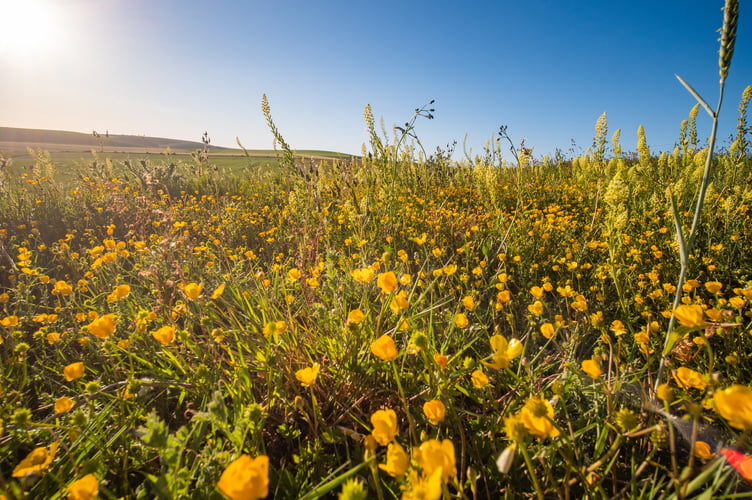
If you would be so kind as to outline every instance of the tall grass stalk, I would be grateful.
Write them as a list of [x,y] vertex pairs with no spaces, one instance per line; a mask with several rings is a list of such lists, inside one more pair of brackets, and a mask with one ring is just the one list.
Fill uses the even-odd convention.
[[[675,224],[680,255],[680,272],[678,277],[673,305],[674,312],[680,304],[689,263],[689,257],[693,250],[701,218],[706,193],[711,180],[711,172],[719,118],[723,98],[726,79],[729,71],[734,50],[739,13],[739,0],[726,0],[724,8],[724,18],[721,33],[719,56],[719,94],[716,107],[714,111],[695,89],[678,75],[675,76],[683,86],[691,93],[712,119],[712,127],[708,145],[708,150],[691,226],[689,233],[685,237],[674,198],[670,189],[668,193]],[[662,383],[662,377],[667,357],[678,337],[674,334],[676,317],[672,312],[667,330],[659,366],[655,381],[655,389]]]

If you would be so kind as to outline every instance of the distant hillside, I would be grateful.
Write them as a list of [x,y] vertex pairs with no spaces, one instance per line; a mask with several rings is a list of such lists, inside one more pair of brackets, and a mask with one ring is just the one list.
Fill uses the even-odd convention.
[[[53,130],[0,127],[0,151],[7,154],[20,153],[25,154],[27,148],[42,149],[52,152],[87,152],[93,150],[111,152],[136,153],[160,153],[169,147],[175,154],[188,153],[204,147],[202,142],[143,136],[100,133],[99,137],[89,134],[77,132]],[[316,150],[295,150],[297,156],[313,158],[351,158],[351,155],[336,152]],[[228,155],[244,155],[243,151],[239,149],[227,148],[210,145],[209,149],[213,154]],[[274,157],[277,153],[273,150],[248,150],[249,156],[266,157]]]
[[[0,149],[6,149],[12,145],[16,145],[15,150],[25,150],[25,147],[40,147],[45,149],[57,151],[66,150],[71,151],[97,149],[101,148],[108,151],[121,150],[125,151],[135,148],[142,150],[163,150],[168,147],[176,151],[190,151],[203,148],[202,142],[142,136],[111,134],[102,131],[99,137],[89,134],[66,131],[0,127]],[[230,150],[227,148],[223,148],[209,145],[210,150]]]

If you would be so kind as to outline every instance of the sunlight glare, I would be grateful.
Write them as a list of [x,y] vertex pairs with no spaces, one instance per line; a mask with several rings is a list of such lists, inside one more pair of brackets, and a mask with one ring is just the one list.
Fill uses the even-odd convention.
[[30,65],[43,63],[51,57],[53,52],[61,47],[61,40],[63,20],[59,8],[55,2],[44,0],[0,0],[0,61],[17,64]]

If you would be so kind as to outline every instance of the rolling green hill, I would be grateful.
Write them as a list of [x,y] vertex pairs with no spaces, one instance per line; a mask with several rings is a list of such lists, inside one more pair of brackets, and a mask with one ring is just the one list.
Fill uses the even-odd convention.
[[[176,154],[187,153],[203,148],[202,142],[156,137],[100,133],[98,137],[93,134],[67,131],[5,127],[0,127],[0,153],[12,156],[26,153],[27,148],[42,149],[51,152],[88,152],[92,150],[107,152],[130,153],[162,153],[168,148]],[[295,152],[298,156],[329,158],[346,158],[351,156],[331,151],[309,150],[300,150]],[[241,149],[227,148],[209,145],[209,152],[224,155],[245,155]],[[248,155],[263,157],[276,157],[275,150],[269,150],[248,150]]]

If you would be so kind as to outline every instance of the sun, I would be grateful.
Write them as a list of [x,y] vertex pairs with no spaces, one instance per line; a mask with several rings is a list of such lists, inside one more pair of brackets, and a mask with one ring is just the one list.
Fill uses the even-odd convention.
[[30,64],[43,63],[60,47],[61,25],[63,21],[58,3],[50,0],[0,0],[0,60],[7,62]]

